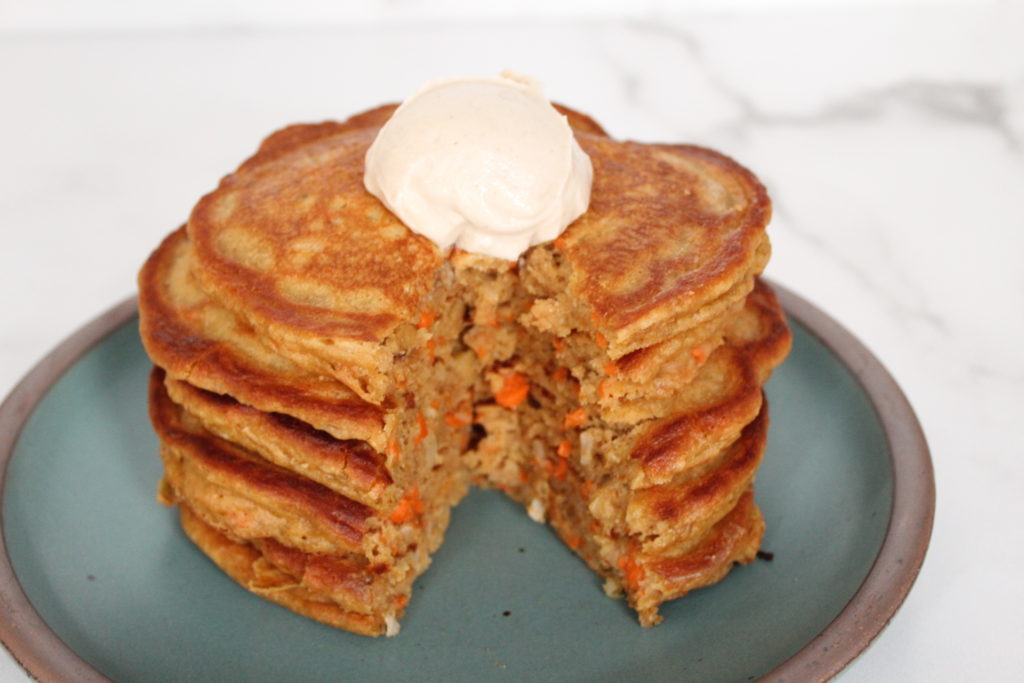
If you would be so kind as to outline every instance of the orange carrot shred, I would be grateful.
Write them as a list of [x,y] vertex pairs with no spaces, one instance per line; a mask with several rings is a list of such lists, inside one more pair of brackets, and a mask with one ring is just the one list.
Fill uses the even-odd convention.
[[588,499],[590,494],[591,489],[593,485],[593,481],[589,480],[584,480],[580,486],[580,494],[584,499]]
[[564,424],[564,428],[568,429],[571,428],[576,427],[582,424],[586,421],[587,417],[586,411],[582,408],[579,408],[565,415]]
[[604,366],[604,371],[607,375],[612,376],[616,376],[619,374],[619,370],[617,366],[614,362],[610,362]]
[[460,412],[450,412],[445,415],[444,420],[447,425],[453,428],[459,428],[469,425],[469,420]]
[[420,329],[424,329],[432,326],[436,319],[436,315],[434,311],[427,309],[421,312],[420,320],[416,326]]
[[426,345],[425,344],[428,354],[429,359],[432,363],[436,358],[435,350],[436,350],[436,341],[432,338],[427,340]]
[[396,524],[401,524],[407,521],[411,516],[411,506],[409,501],[405,497],[399,501],[389,517],[389,520]]
[[703,363],[706,357],[706,354],[703,348],[698,347],[692,348],[691,354],[694,359],[697,363]]
[[418,487],[413,485],[410,492],[411,505],[413,510],[416,514],[422,514],[425,509],[425,505],[420,497]]
[[414,439],[417,445],[425,439],[429,432],[425,416],[421,411],[417,411],[417,421],[419,425],[419,431]]
[[528,475],[526,471],[527,470],[521,469],[519,471],[519,478],[521,483],[527,483],[528,479]]
[[570,548],[575,550],[580,548],[584,545],[584,541],[582,537],[578,535],[572,535],[566,539],[566,543]]
[[495,401],[500,405],[507,408],[514,408],[527,399],[530,388],[530,384],[523,373],[514,372],[505,376],[503,380],[503,386],[495,393]]
[[422,514],[425,508],[423,503],[419,496],[418,486],[413,485],[402,497],[389,517],[389,520],[397,524],[401,524],[407,521],[415,514]]
[[608,342],[604,335],[599,332],[595,334],[595,340],[598,346],[602,348],[606,348],[608,346]]
[[400,609],[404,608],[408,602],[408,595],[397,595],[395,599],[396,606]]
[[608,383],[608,379],[604,379],[599,382],[598,387],[598,393],[600,398],[606,398],[609,394]]
[[556,467],[555,465],[553,475],[556,480],[563,481],[566,477],[568,470],[568,460],[565,458],[559,458]]
[[560,367],[555,370],[552,376],[557,381],[564,381],[568,376],[568,368],[564,367]]
[[387,446],[387,452],[393,459],[397,460],[400,455],[399,443],[395,439],[391,439]]
[[568,439],[563,439],[559,444],[557,448],[557,455],[562,458],[567,458],[571,452],[571,444]]
[[624,569],[626,582],[630,589],[636,591],[644,576],[644,570],[636,561],[632,554],[628,554],[620,557],[617,563],[620,569]]
[[559,249],[563,249],[567,246],[567,242],[565,238],[559,235],[554,241],[554,246]]

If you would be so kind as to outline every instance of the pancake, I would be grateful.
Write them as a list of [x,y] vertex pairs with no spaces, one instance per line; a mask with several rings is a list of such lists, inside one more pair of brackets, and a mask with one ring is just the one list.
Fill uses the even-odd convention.
[[723,577],[733,564],[753,559],[764,525],[753,501],[753,479],[764,452],[768,422],[762,386],[792,343],[779,302],[759,277],[771,252],[764,228],[771,211],[764,189],[749,171],[719,153],[687,145],[651,145],[613,140],[589,117],[561,107],[596,170],[590,208],[556,240],[532,247],[515,263],[454,249],[447,254],[406,227],[362,187],[363,155],[395,107],[389,104],[342,121],[291,126],[269,136],[252,157],[196,205],[186,226],[172,233],[147,261],[139,276],[141,335],[156,368],[150,386],[151,413],[165,466],[160,501],[181,506],[181,522],[197,545],[244,587],[302,614],[361,634],[394,633],[416,576],[425,570],[468,483],[501,489],[554,530],[605,581],[608,592],[624,593],[645,627],[659,622],[658,605]]
[[627,583],[631,574],[635,579],[637,588],[630,591],[628,598],[631,606],[636,610],[642,625],[651,627],[662,620],[657,607],[665,602],[683,597],[692,590],[715,583],[723,578],[735,564],[747,564],[755,559],[765,528],[764,520],[754,501],[753,489],[749,489],[741,495],[735,507],[712,527],[695,548],[681,555],[658,554],[654,555],[641,554],[624,563]]
[[[187,224],[198,264],[195,273],[212,296],[267,336],[276,351],[317,374],[334,376],[372,404],[386,398],[394,358],[411,350],[394,333],[401,324],[417,320],[446,260],[432,242],[408,229],[362,186],[363,156],[379,130],[362,116],[341,125],[335,133],[304,140],[290,149],[278,142],[227,177],[195,207]],[[720,315],[747,294],[770,253],[763,230],[771,211],[764,189],[748,171],[726,157],[702,148],[622,142],[577,130],[577,139],[591,158],[595,172],[590,209],[556,240],[564,272],[558,279],[557,290],[534,297],[549,314],[606,340],[612,360]]]
[[376,615],[372,600],[366,599],[367,583],[372,583],[374,577],[363,571],[334,570],[342,576],[342,581],[335,581],[330,594],[339,596],[338,600],[327,599],[322,588],[323,581],[312,583],[317,588],[310,588],[305,570],[298,576],[284,571],[268,560],[255,544],[233,539],[204,521],[185,503],[178,506],[181,525],[187,536],[219,567],[234,580],[250,591],[300,614],[325,624],[364,635],[378,635],[387,628],[387,619],[395,619],[394,613],[382,618]]
[[209,433],[193,415],[169,399],[161,370],[154,371],[150,384],[150,415],[160,440],[164,471],[158,498],[166,505],[179,505],[186,532],[218,565],[249,590],[323,622],[365,634],[378,635],[397,626],[397,619],[410,596],[413,580],[429,566],[431,553],[439,547],[449,518],[449,508],[466,493],[465,478],[453,473],[421,481],[423,496],[410,514],[398,517],[395,513],[402,505],[377,508],[362,504],[296,473],[264,460],[256,454]]
[[333,379],[314,376],[270,348],[257,331],[211,299],[198,285],[193,275],[192,250],[183,228],[169,235],[147,261],[139,276],[140,333],[145,348],[151,359],[171,376],[212,392],[231,396],[259,410],[292,415],[341,439],[354,438],[368,441],[382,450],[387,436],[382,410],[360,398],[345,385]]
[[760,281],[723,334],[723,343],[702,364],[692,381],[666,399],[644,399],[657,405],[659,418],[617,424],[602,419],[601,411],[584,403],[584,411],[591,408],[572,429],[564,429],[565,419],[581,405],[575,402],[577,388],[568,369],[553,363],[550,357],[529,356],[516,367],[529,377],[536,406],[524,405],[511,412],[497,405],[477,405],[477,418],[488,433],[477,446],[477,457],[498,485],[515,488],[523,478],[519,466],[539,459],[556,462],[560,446],[571,469],[593,484],[591,494],[599,507],[609,511],[601,516],[609,521],[624,510],[635,490],[673,482],[720,454],[761,411],[763,400],[762,385],[790,348],[792,338],[776,296]]
[[383,503],[396,488],[386,467],[384,456],[371,448],[366,442],[351,439],[340,440],[289,415],[263,412],[239,402],[229,396],[215,394],[195,387],[185,382],[168,378],[165,383],[169,397],[198,419],[208,431],[225,440],[239,445],[271,462],[300,474],[357,501],[369,504]]

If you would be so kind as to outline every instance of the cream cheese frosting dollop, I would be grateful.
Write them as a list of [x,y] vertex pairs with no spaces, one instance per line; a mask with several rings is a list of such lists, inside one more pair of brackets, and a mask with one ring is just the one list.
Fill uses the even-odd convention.
[[454,78],[430,82],[404,102],[382,128],[366,154],[364,180],[367,190],[378,198],[412,230],[431,239],[443,250],[455,245],[465,250],[515,261],[529,246],[553,239],[588,208],[593,172],[589,157],[581,150],[566,119],[544,98],[541,85],[533,79],[504,72],[497,78]]

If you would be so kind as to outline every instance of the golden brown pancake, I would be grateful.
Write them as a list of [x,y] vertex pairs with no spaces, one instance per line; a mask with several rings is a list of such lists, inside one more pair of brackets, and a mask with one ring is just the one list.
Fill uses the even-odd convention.
[[784,314],[773,292],[761,281],[754,290],[747,298],[744,307],[731,321],[724,335],[725,343],[711,354],[693,381],[672,400],[666,416],[658,420],[641,435],[637,434],[636,445],[630,454],[633,489],[666,482],[679,473],[703,462],[701,455],[717,451],[740,431],[735,426],[743,427],[758,414],[762,399],[761,387],[790,350],[792,339]]
[[662,621],[657,609],[661,603],[678,598],[697,588],[715,583],[723,578],[736,563],[747,564],[755,559],[765,528],[764,521],[754,502],[754,491],[750,489],[742,494],[734,508],[714,525],[695,548],[680,555],[659,554],[637,556],[631,565],[641,589],[630,592],[628,596],[631,605],[638,613],[642,625],[651,626]]
[[[377,404],[385,397],[394,354],[406,351],[391,335],[400,324],[417,319],[422,302],[434,285],[445,256],[427,239],[409,230],[362,186],[363,156],[376,134],[379,115],[371,113],[342,124],[334,134],[310,137],[288,134],[225,179],[194,208],[187,227],[198,261],[197,275],[211,294],[267,336],[277,351],[316,373],[333,375],[362,397]],[[579,131],[577,137],[596,169],[590,208],[556,242],[569,271],[559,302],[562,317],[603,336],[613,359],[712,318],[746,295],[769,255],[764,229],[771,211],[764,189],[749,172],[720,154],[696,147],[630,143]]]
[[[375,613],[374,600],[369,598],[375,576],[371,573],[346,566],[339,560],[333,564],[329,583],[303,567],[303,572],[289,573],[276,565],[260,550],[258,542],[247,542],[233,539],[204,521],[185,503],[179,505],[181,525],[186,534],[212,561],[234,580],[250,591],[298,613],[328,625],[365,635],[378,635],[386,629],[385,618]],[[313,564],[308,562],[306,554],[300,554],[304,565]],[[389,616],[400,615],[402,610],[398,609]],[[315,578],[307,578],[311,573]]]
[[383,455],[374,450],[365,442],[352,439],[340,440],[293,417],[282,413],[267,413],[238,402],[233,398],[199,389],[185,382],[168,378],[164,381],[170,398],[198,419],[207,430],[223,439],[237,444],[280,466],[300,474],[357,501],[369,504],[381,503],[392,483]]
[[238,446],[212,436],[190,415],[168,398],[159,370],[155,371],[150,381],[150,415],[160,440],[165,467],[165,480],[178,499],[185,500],[193,511],[209,523],[220,522],[236,536],[247,538],[277,537],[283,542],[302,543],[302,549],[311,552],[340,554],[361,552],[374,510],[310,480],[267,462]]
[[218,394],[228,395],[259,410],[292,415],[341,439],[352,438],[369,441],[383,451],[385,438],[383,413],[380,407],[367,403],[343,384],[331,378],[315,376],[274,351],[258,332],[213,300],[198,286],[192,270],[193,254],[185,231],[181,229],[169,235],[148,260],[139,275],[140,334],[149,356],[172,377]]
[[710,527],[734,507],[741,493],[751,487],[756,470],[761,461],[767,440],[768,421],[766,405],[756,419],[745,427],[740,437],[713,460],[694,469],[684,480],[639,490],[633,495],[626,508],[625,522],[630,531],[640,537],[640,551],[651,555],[671,550],[677,553],[684,552],[706,535]]

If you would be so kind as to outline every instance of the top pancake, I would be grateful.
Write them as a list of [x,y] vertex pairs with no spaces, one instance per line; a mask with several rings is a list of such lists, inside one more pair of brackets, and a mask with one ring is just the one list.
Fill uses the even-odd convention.
[[[384,106],[343,122],[291,127],[269,137],[259,151],[196,205],[187,227],[197,257],[196,275],[210,294],[264,332],[278,352],[315,372],[335,376],[368,401],[379,402],[387,389],[383,380],[399,347],[391,335],[400,324],[417,320],[423,299],[434,287],[446,258],[431,241],[411,231],[364,189],[362,182],[365,152],[393,109]],[[595,169],[590,208],[557,241],[571,270],[565,286],[580,319],[589,320],[611,344],[615,355],[653,343],[688,326],[692,317],[760,270],[768,257],[763,229],[771,213],[764,189],[750,173],[726,157],[702,148],[614,141],[587,117],[564,109]]]

